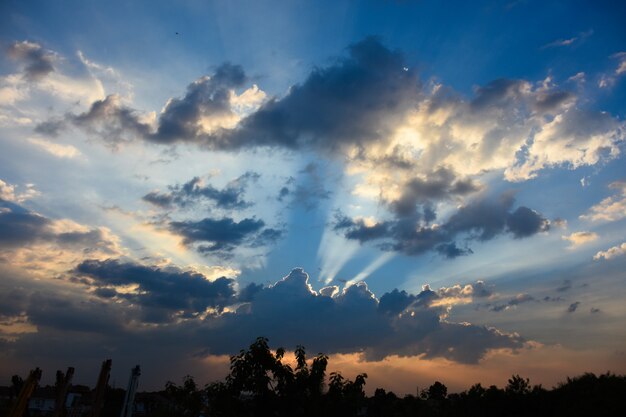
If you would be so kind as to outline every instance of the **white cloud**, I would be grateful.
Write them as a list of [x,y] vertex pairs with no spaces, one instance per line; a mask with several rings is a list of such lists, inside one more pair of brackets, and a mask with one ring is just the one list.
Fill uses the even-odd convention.
[[50,142],[42,139],[36,138],[29,138],[28,141],[33,144],[51,154],[57,157],[62,158],[74,158],[81,155],[81,152],[75,147],[71,145],[64,145]]
[[570,242],[569,248],[572,249],[590,242],[594,241],[598,239],[598,235],[593,232],[583,231],[580,232],[575,232],[569,235],[562,236],[562,239]]
[[16,193],[16,186],[8,183],[0,179],[0,200],[10,201],[11,202],[20,203],[27,200],[37,196],[41,193],[36,190],[34,184],[28,184],[24,185],[25,190],[19,193]]
[[618,66],[617,67],[615,71],[615,74],[619,76],[626,72],[626,52],[620,52],[613,55],[612,54],[612,58],[615,58],[619,60]]
[[596,253],[593,258],[595,260],[602,260],[600,259],[608,260],[615,257],[625,255],[626,253],[626,241],[620,245],[612,247],[605,251],[600,251]]
[[580,216],[581,219],[596,221],[615,221],[626,217],[626,181],[617,181],[610,184],[609,188],[616,190],[616,194],[610,197],[605,198],[599,203],[591,207],[588,213]]

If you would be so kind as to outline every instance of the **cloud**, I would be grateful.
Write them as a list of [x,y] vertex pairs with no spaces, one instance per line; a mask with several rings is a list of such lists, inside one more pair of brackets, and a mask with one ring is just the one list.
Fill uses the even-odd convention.
[[514,297],[507,302],[503,304],[496,304],[490,307],[490,311],[497,312],[508,310],[512,307],[515,307],[521,304],[527,303],[535,300],[535,298],[528,294],[524,293],[523,294],[519,294]]
[[379,360],[389,355],[439,357],[445,357],[456,362],[473,363],[478,362],[489,349],[504,348],[516,349],[524,345],[519,336],[502,333],[494,329],[474,325],[449,322],[445,320],[450,304],[440,302],[447,298],[427,288],[415,295],[396,290],[383,295],[379,302],[363,281],[345,288],[341,292],[328,290],[321,294],[314,291],[308,282],[308,275],[301,269],[294,269],[288,276],[257,293],[244,314],[223,314],[220,319],[223,323],[207,335],[209,348],[214,354],[236,349],[237,343],[244,341],[252,331],[263,334],[280,345],[292,345],[300,342],[314,351],[335,352],[363,351],[368,359]]
[[615,71],[615,75],[619,76],[625,73],[626,73],[626,52],[620,52],[613,55],[612,54],[612,58],[618,59],[619,61],[618,65]]
[[202,77],[188,85],[185,95],[181,98],[170,98],[155,122],[126,105],[119,95],[112,94],[103,99],[93,102],[89,110],[77,115],[68,115],[67,119],[73,124],[102,139],[113,147],[138,138],[151,142],[162,144],[170,144],[178,142],[193,142],[201,144],[215,132],[234,127],[241,118],[241,113],[257,107],[266,97],[255,85],[237,96],[235,89],[241,87],[247,78],[240,66],[226,63],[217,68],[213,75]]
[[381,240],[381,249],[397,251],[410,255],[418,255],[434,249],[448,258],[472,253],[469,248],[459,248],[454,240],[461,236],[467,241],[475,240],[480,241],[490,240],[499,235],[508,232],[515,238],[524,238],[549,229],[549,221],[535,211],[522,206],[512,211],[514,200],[511,194],[506,193],[495,199],[480,197],[461,207],[443,224],[430,224],[422,222],[419,216],[369,223],[362,219],[352,219],[339,214],[333,228],[342,233],[347,239],[356,240],[362,243],[374,240]]
[[610,88],[614,86],[619,78],[626,72],[626,52],[617,52],[609,57],[618,61],[617,66],[613,72],[609,74],[602,74],[598,82],[598,86],[601,88]]
[[549,43],[541,47],[541,49],[555,48],[560,47],[568,47],[583,41],[595,32],[591,29],[590,30],[583,32],[576,36],[566,39],[559,39]]
[[299,178],[289,177],[285,182],[278,194],[277,200],[281,202],[289,201],[289,205],[302,207],[307,211],[312,210],[317,207],[320,201],[329,199],[333,193],[325,188],[325,184],[328,183],[328,179],[325,175],[319,163],[311,162],[306,165],[303,169],[299,171]]
[[426,178],[413,178],[407,181],[403,186],[399,194],[398,198],[389,203],[391,211],[399,217],[411,217],[421,214],[416,211],[421,207],[422,211],[421,215],[426,221],[430,221],[434,220],[434,211],[432,207],[433,203],[440,200],[467,195],[479,191],[481,187],[470,179],[458,179],[450,169],[440,168]]
[[196,249],[202,253],[226,256],[238,245],[258,246],[272,243],[281,237],[282,231],[270,228],[264,228],[265,224],[261,219],[245,218],[240,221],[236,221],[231,218],[225,217],[220,219],[206,218],[199,221],[172,221],[167,225],[170,231],[182,237],[185,245],[196,245]]
[[[221,311],[224,307],[235,303],[235,280],[223,276],[212,281],[201,273],[182,270],[172,266],[163,268],[143,265],[131,262],[122,262],[116,259],[86,260],[77,265],[73,272],[75,277],[90,279],[89,284],[95,287],[94,295],[106,299],[114,298],[125,301],[132,305],[139,305],[143,308],[142,316],[145,321],[152,322],[171,321],[174,317],[187,318],[206,313],[208,307]],[[127,290],[130,285],[133,291]]]
[[[156,120],[148,122],[114,95],[95,102],[87,112],[69,117],[76,125],[114,144],[135,138],[163,144],[186,142],[216,150],[237,150],[261,147],[315,150],[327,156],[346,158],[348,172],[364,174],[366,183],[361,186],[387,188],[390,197],[412,177],[427,178],[440,169],[455,167],[460,178],[493,170],[504,170],[505,178],[512,181],[524,181],[551,167],[592,165],[620,154],[617,144],[623,140],[623,122],[606,113],[578,109],[576,94],[557,88],[550,76],[538,83],[521,80],[499,79],[477,88],[474,97],[468,100],[441,84],[421,83],[416,72],[407,65],[401,53],[389,49],[373,37],[347,47],[347,54],[327,66],[314,69],[302,83],[292,86],[284,96],[267,99],[252,91],[259,88],[254,86],[237,95],[234,90],[243,88],[248,79],[240,67],[230,64],[219,66],[213,75],[203,77],[189,85],[184,97],[170,99]],[[236,104],[242,100],[250,105]]]
[[567,279],[563,281],[563,282],[556,290],[559,292],[564,292],[570,290],[572,286],[572,284],[571,280]]
[[249,171],[234,180],[229,182],[226,187],[220,190],[209,184],[204,184],[202,178],[196,177],[182,185],[169,186],[170,191],[167,193],[161,193],[158,191],[151,192],[142,197],[143,200],[157,206],[164,208],[168,208],[174,205],[182,207],[204,200],[212,202],[217,208],[230,210],[235,209],[241,209],[249,207],[253,204],[242,199],[249,183],[257,181],[260,176],[258,173]]
[[603,160],[617,157],[620,152],[618,144],[624,140],[623,124],[606,113],[596,113],[584,110],[571,109],[565,112],[556,115],[551,121],[544,124],[540,132],[535,135],[532,142],[528,148],[528,156],[523,163],[517,165],[507,171],[508,178],[512,180],[521,180],[535,177],[538,171],[551,166],[567,166],[572,169],[587,165],[594,165]]
[[323,295],[313,290],[304,271],[297,269],[271,286],[249,285],[236,294],[232,280],[224,278],[210,281],[197,272],[171,267],[157,267],[119,259],[81,262],[72,273],[73,281],[34,281],[5,274],[0,263],[0,302],[10,295],[7,303],[0,303],[0,314],[31,329],[20,333],[16,323],[13,327],[14,333],[0,335],[11,340],[7,355],[15,361],[27,361],[36,356],[63,360],[70,345],[77,364],[90,362],[105,354],[122,364],[125,360],[136,361],[138,351],[145,362],[156,364],[168,352],[176,366],[169,368],[170,362],[158,368],[167,376],[190,358],[235,353],[258,335],[266,336],[277,346],[305,345],[308,351],[332,354],[360,352],[366,360],[375,361],[391,356],[418,356],[422,359],[442,358],[459,363],[476,364],[492,350],[516,350],[524,348],[525,342],[519,335],[505,333],[493,328],[465,323],[456,323],[447,319],[451,305],[438,303],[443,298],[428,288],[417,294],[405,294],[410,300],[398,312],[386,310],[363,281],[342,290],[328,291]]
[[[443,255],[452,257],[470,253],[469,248],[441,237],[441,231],[433,230],[438,210],[451,205],[466,206],[473,195],[486,188],[480,181],[486,173],[499,170],[507,181],[524,181],[535,177],[545,169],[563,167],[573,169],[617,158],[626,130],[621,120],[607,113],[578,108],[578,96],[557,86],[551,76],[536,82],[517,79],[498,79],[476,88],[472,97],[464,97],[450,88],[435,82],[422,83],[416,71],[407,64],[401,52],[388,48],[374,37],[348,46],[345,54],[323,67],[317,67],[301,82],[294,85],[282,96],[267,98],[254,86],[244,90],[249,81],[242,68],[231,64],[221,65],[212,75],[203,77],[190,84],[182,97],[169,99],[158,116],[150,119],[115,96],[109,96],[93,103],[87,112],[66,117],[73,124],[113,145],[137,139],[160,144],[191,143],[208,150],[238,151],[262,148],[279,148],[296,152],[309,151],[342,163],[356,198],[376,200],[396,217],[395,222],[406,217],[405,225],[413,229],[419,219],[418,242],[430,241],[401,249],[406,253],[422,252],[437,246]],[[506,219],[504,228],[515,238],[529,236],[548,226],[531,208],[520,207]],[[326,198],[329,192],[310,174],[309,181],[287,182],[277,196],[283,200],[289,196],[308,207],[310,201]],[[381,222],[377,229],[349,231],[360,241],[359,233],[387,235],[398,229],[397,224]],[[169,197],[151,192],[144,199],[158,205],[168,205]],[[489,235],[489,225],[482,230]]]
[[615,195],[605,198],[599,203],[593,206],[589,209],[588,213],[580,216],[581,219],[596,221],[616,221],[626,217],[626,181],[616,181],[609,184],[609,188],[615,191]]
[[572,303],[568,306],[567,311],[569,313],[574,313],[577,309],[580,304],[581,303],[577,301],[573,303]]
[[97,258],[115,256],[124,253],[118,238],[109,229],[102,227],[87,227],[66,219],[51,219],[24,208],[17,204],[0,199],[0,263],[7,262],[17,268],[21,268],[39,276],[44,277],[64,272],[78,259],[89,257]]
[[37,43],[26,41],[15,42],[8,48],[7,52],[9,57],[23,64],[24,77],[30,81],[36,81],[55,71],[53,64],[57,59],[57,55],[50,51],[45,50]]
[[8,183],[0,179],[0,202],[3,200],[7,202],[17,203],[21,203],[34,197],[38,196],[40,193],[35,188],[34,184],[27,184],[23,187],[26,189],[22,192],[16,194],[16,186]]
[[81,155],[81,152],[75,147],[71,145],[64,145],[50,142],[42,139],[36,138],[29,138],[28,141],[33,144],[51,154],[59,158],[67,158],[71,159]]
[[[87,69],[84,63],[80,63],[76,66],[72,66],[70,71],[65,70],[68,59],[55,52],[44,49],[40,44],[28,41],[15,41],[7,50],[7,55],[19,64],[19,69],[16,73],[0,76],[0,103],[12,105],[11,107],[2,109],[1,119],[6,117],[12,125],[27,124],[33,124],[38,121],[31,116],[51,108],[66,108],[77,103],[91,103],[104,97],[105,89],[101,80]],[[49,121],[40,124],[46,127],[48,133],[58,134],[64,124],[62,116],[56,115]],[[50,130],[54,124],[58,125],[56,129]],[[47,131],[42,128],[41,132]]]
[[88,229],[70,221],[60,220],[52,220],[12,203],[0,200],[0,247],[7,248],[24,246],[43,241],[51,241],[62,246],[85,245],[102,245],[104,238],[104,233],[102,229]]
[[577,248],[577,247],[588,243],[594,241],[598,239],[598,235],[593,232],[583,231],[580,232],[575,232],[569,235],[562,236],[562,239],[570,242],[569,248],[572,249]]
[[[132,141],[134,137],[146,135],[150,132],[151,128],[150,124],[146,121],[142,121],[136,111],[122,104],[122,99],[120,95],[112,94],[100,100],[94,101],[91,105],[89,111],[76,115],[68,115],[69,120],[75,125],[82,128],[92,135],[96,135],[101,138],[107,143],[114,147],[122,143]],[[41,132],[43,128],[38,129]]]
[[626,254],[626,241],[620,245],[612,247],[605,251],[600,251],[595,254],[593,258],[595,260],[609,260],[615,257],[621,256]]

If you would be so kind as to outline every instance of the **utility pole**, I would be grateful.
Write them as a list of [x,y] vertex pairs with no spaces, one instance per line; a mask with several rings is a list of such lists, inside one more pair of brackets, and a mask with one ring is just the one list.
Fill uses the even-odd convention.
[[125,397],[120,417],[132,417],[134,408],[134,400],[136,392],[138,386],[138,382],[140,374],[140,367],[141,366],[137,365],[133,368],[132,368],[127,390],[126,391]]

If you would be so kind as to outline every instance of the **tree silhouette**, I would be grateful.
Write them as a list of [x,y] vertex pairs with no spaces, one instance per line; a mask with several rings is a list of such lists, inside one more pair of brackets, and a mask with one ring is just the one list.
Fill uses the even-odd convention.
[[547,390],[539,385],[531,386],[529,379],[514,374],[503,389],[493,385],[486,388],[479,383],[472,385],[467,391],[449,394],[447,388],[442,382],[436,381],[418,396],[407,395],[402,398],[381,388],[376,389],[373,396],[368,398],[364,391],[367,375],[361,372],[352,380],[346,378],[339,372],[332,372],[326,381],[327,355],[319,354],[311,360],[307,358],[305,348],[299,345],[295,347],[293,367],[285,361],[285,350],[281,348],[272,351],[266,338],[256,339],[249,347],[230,357],[230,374],[222,381],[214,382],[200,389],[192,377],[186,376],[181,386],[168,381],[162,394],[170,400],[170,405],[147,415],[163,417],[185,416],[246,417],[314,417],[402,417],[406,416],[433,417],[473,416],[478,417],[565,416],[569,417],[586,416],[626,417],[626,376],[585,374],[565,381],[552,390]]

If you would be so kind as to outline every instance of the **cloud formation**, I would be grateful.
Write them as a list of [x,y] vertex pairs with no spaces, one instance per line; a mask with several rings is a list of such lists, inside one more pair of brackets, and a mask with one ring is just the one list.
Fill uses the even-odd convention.
[[[121,262],[115,259],[105,260],[86,260],[77,265],[73,272],[75,278],[89,278],[88,284],[94,287],[94,294],[103,299],[112,299],[125,300],[131,304],[142,306],[142,320],[149,322],[170,322],[175,318],[189,318],[204,314],[209,307],[221,311],[225,306],[232,305],[235,301],[235,281],[229,278],[221,277],[211,281],[205,276],[197,272],[184,271],[172,266],[161,268],[154,266],[147,266],[131,262]],[[132,289],[128,290],[129,285]]]
[[28,41],[14,42],[7,50],[8,56],[13,59],[20,62],[23,66],[24,77],[30,81],[36,81],[41,79],[55,70],[53,63],[57,60],[57,56],[54,52],[43,49],[41,45]]
[[609,188],[615,191],[615,195],[605,198],[599,203],[593,206],[589,209],[588,213],[580,216],[582,219],[594,221],[616,221],[626,217],[626,181],[616,181],[609,184]]
[[569,248],[572,249],[577,248],[577,247],[588,243],[594,241],[598,239],[597,233],[593,232],[583,231],[575,232],[569,235],[562,236],[562,239],[570,242]]
[[333,229],[342,233],[347,239],[356,240],[362,243],[370,241],[382,241],[379,245],[382,249],[398,251],[410,255],[418,255],[431,250],[435,250],[445,256],[451,258],[471,253],[471,249],[465,246],[459,247],[457,238],[462,237],[466,242],[490,240],[503,233],[509,233],[515,238],[524,238],[549,229],[549,221],[538,213],[524,206],[512,209],[515,200],[511,194],[504,194],[497,198],[479,198],[460,208],[444,224],[430,224],[419,216],[384,221],[373,223],[360,218],[352,219],[339,214]]
[[12,292],[4,290],[14,279],[0,282],[1,293],[12,295],[0,308],[1,317],[20,317],[36,329],[28,334],[16,334],[13,343],[32,352],[41,344],[35,342],[50,338],[47,348],[49,352],[62,347],[54,342],[60,338],[74,345],[75,353],[80,356],[94,346],[83,341],[86,334],[104,344],[127,341],[118,346],[143,346],[146,355],[153,354],[163,342],[168,345],[178,342],[178,349],[188,354],[232,354],[258,335],[267,336],[278,345],[289,346],[304,344],[309,350],[330,353],[362,352],[368,360],[380,360],[390,355],[408,356],[439,357],[462,363],[477,363],[492,349],[522,349],[525,342],[519,335],[501,332],[493,328],[448,320],[450,308],[468,297],[485,297],[484,283],[460,285],[433,291],[427,285],[418,295],[395,290],[382,296],[379,301],[363,281],[340,290],[315,292],[309,283],[307,274],[299,267],[274,284],[266,287],[251,284],[237,291],[235,281],[224,277],[210,281],[200,273],[171,266],[158,267],[120,259],[85,260],[74,268],[67,281],[58,281],[52,286],[43,287],[42,282],[30,287],[17,286]]
[[[446,257],[454,257],[471,253],[469,246],[456,241],[457,235],[467,233],[474,239],[487,240],[505,232],[516,238],[528,237],[548,228],[548,222],[533,209],[521,206],[513,210],[482,207],[496,216],[478,220],[474,214],[476,195],[488,188],[480,182],[486,172],[499,171],[507,181],[524,181],[535,177],[543,170],[556,167],[574,168],[596,164],[618,157],[626,130],[623,122],[606,112],[597,112],[579,107],[576,93],[561,89],[550,76],[538,82],[516,79],[498,79],[476,88],[473,96],[468,98],[437,82],[423,83],[414,69],[407,65],[401,51],[391,50],[374,37],[348,46],[345,54],[323,67],[317,67],[300,83],[294,85],[282,96],[268,98],[255,86],[245,89],[249,81],[242,67],[225,63],[212,74],[190,83],[183,97],[169,99],[160,114],[151,119],[114,95],[94,102],[85,113],[66,116],[71,123],[113,145],[137,139],[160,144],[191,143],[210,150],[236,151],[270,148],[312,152],[342,163],[346,174],[353,178],[353,196],[378,201],[395,217],[367,227],[356,220],[340,222],[347,238],[361,241],[387,239],[383,247],[409,254],[418,254],[434,249]],[[277,192],[280,201],[292,194],[295,202],[307,202],[309,197],[319,200],[329,196],[311,176],[308,193],[288,182]],[[172,204],[183,190],[182,186],[167,193],[151,192],[143,200],[162,206]],[[197,195],[203,195],[219,204],[225,191],[191,184]],[[440,226],[436,222],[440,210],[450,212],[453,206],[462,207]],[[231,205],[244,204],[231,195]]]
[[567,311],[569,313],[574,313],[577,309],[580,304],[581,303],[577,301],[572,303],[568,306]]
[[[210,335],[212,353],[228,352],[244,340],[241,335],[259,332],[282,346],[300,343],[315,350],[330,352],[346,352],[363,351],[368,359],[379,360],[389,355],[437,357],[444,357],[458,362],[473,363],[479,361],[489,349],[504,348],[515,349],[523,346],[523,340],[518,336],[500,332],[495,329],[463,323],[454,323],[446,320],[450,306],[454,305],[459,295],[470,298],[475,292],[473,285],[453,287],[436,292],[427,287],[420,293],[415,295],[396,290],[385,294],[378,300],[363,281],[339,291],[333,287],[317,292],[312,289],[308,281],[308,275],[301,269],[294,269],[291,273],[275,284],[258,292],[250,303],[235,314],[224,314],[221,318],[223,324]],[[483,283],[477,283],[476,295],[483,296]]]
[[610,248],[605,251],[600,251],[595,254],[593,258],[595,260],[609,260],[616,257],[626,255],[626,241],[620,245],[615,246]]
[[95,101],[87,112],[68,117],[75,125],[112,143],[137,138],[161,144],[188,142],[213,150],[237,150],[260,147],[307,149],[346,158],[351,172],[367,173],[371,167],[400,169],[399,174],[366,175],[364,186],[377,187],[387,185],[391,194],[411,177],[427,178],[440,169],[455,167],[462,178],[492,170],[503,170],[506,180],[520,181],[535,177],[543,169],[559,166],[574,168],[616,157],[620,151],[618,145],[624,138],[623,123],[607,113],[578,109],[576,94],[558,88],[550,77],[538,83],[521,80],[499,79],[476,89],[473,99],[467,100],[441,84],[422,84],[416,71],[408,67],[401,53],[389,49],[373,37],[347,47],[347,54],[325,67],[315,68],[302,83],[292,86],[284,96],[267,99],[255,85],[238,95],[235,90],[244,88],[247,78],[242,67],[224,63],[210,76],[202,77],[189,85],[183,97],[170,99],[156,120],[149,121],[114,95]]
[[497,312],[508,310],[513,307],[515,307],[521,304],[527,303],[535,300],[535,298],[529,294],[523,293],[517,295],[509,300],[505,303],[501,304],[496,304],[490,307],[490,311]]
[[281,230],[270,228],[266,228],[263,220],[252,218],[245,218],[239,221],[226,217],[218,219],[207,218],[197,221],[171,221],[167,226],[170,231],[182,237],[185,245],[194,246],[201,253],[217,255],[223,257],[230,257],[229,253],[233,251],[236,246],[243,245],[254,247],[273,243],[280,238],[282,234]]
[[328,180],[318,163],[310,162],[303,169],[299,171],[300,178],[289,177],[278,193],[277,200],[281,202],[289,202],[290,205],[302,207],[306,210],[311,210],[317,207],[320,201],[329,199],[332,193],[324,187]]
[[124,252],[119,240],[107,227],[88,227],[66,219],[51,219],[32,211],[12,202],[0,199],[0,263],[4,262],[31,272],[42,277],[46,277],[66,271],[78,259],[89,257],[96,258],[118,256]]
[[249,183],[257,181],[260,176],[258,173],[248,171],[234,180],[229,182],[221,191],[210,184],[204,184],[204,181],[199,177],[195,177],[182,185],[175,185],[169,187],[170,192],[164,193],[157,191],[153,191],[143,196],[142,199],[147,202],[162,208],[170,208],[173,206],[183,207],[203,200],[211,202],[217,208],[230,210],[235,209],[241,209],[249,207],[253,204],[244,200],[243,196]]

